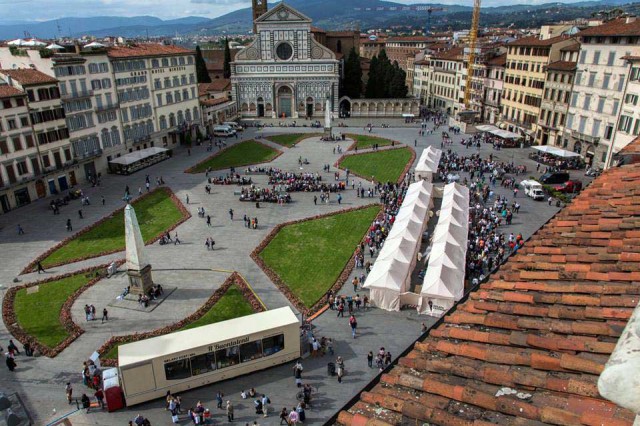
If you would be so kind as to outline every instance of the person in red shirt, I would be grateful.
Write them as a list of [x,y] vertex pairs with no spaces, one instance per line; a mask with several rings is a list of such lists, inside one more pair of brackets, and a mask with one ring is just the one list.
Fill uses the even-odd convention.
[[100,407],[100,408],[104,409],[104,394],[101,388],[99,388],[94,394],[95,397]]

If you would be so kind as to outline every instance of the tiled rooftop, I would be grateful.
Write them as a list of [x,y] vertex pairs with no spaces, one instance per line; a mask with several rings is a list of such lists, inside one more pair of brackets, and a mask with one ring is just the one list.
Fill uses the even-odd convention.
[[195,54],[195,51],[176,46],[153,43],[149,43],[147,44],[142,44],[131,46],[124,46],[112,47],[108,49],[108,56],[112,58],[145,57],[162,56],[174,55]]
[[506,53],[494,57],[486,62],[488,63],[486,64],[493,66],[505,66],[506,64],[506,57],[507,57]]
[[41,72],[37,70],[28,68],[24,68],[20,69],[0,69],[0,73],[10,77],[24,86],[46,84],[55,84],[59,81],[57,79]]
[[634,18],[620,18],[606,22],[601,25],[590,27],[578,33],[577,36],[581,37],[586,36],[640,36],[640,19]]
[[576,68],[576,62],[568,61],[555,61],[557,62],[550,63],[547,67],[547,69],[551,70],[562,71],[574,71]]
[[[544,425],[632,425],[635,414],[604,399],[598,394],[597,379],[640,297],[640,163],[606,170],[570,204],[530,239],[525,246],[465,300],[391,369],[349,409],[339,414],[338,423],[344,425],[427,424],[440,425]],[[639,137],[628,150],[640,150]]]
[[25,94],[24,92],[11,86],[5,85],[0,85],[0,98],[6,98],[20,96],[24,96]]
[[559,36],[546,39],[542,40],[537,36],[530,36],[521,38],[508,43],[508,46],[551,46],[554,44],[567,39],[569,37],[564,35]]
[[218,92],[228,90],[231,88],[231,83],[230,79],[213,79],[211,83],[202,83],[198,84],[198,90],[199,96],[205,95],[209,92]]

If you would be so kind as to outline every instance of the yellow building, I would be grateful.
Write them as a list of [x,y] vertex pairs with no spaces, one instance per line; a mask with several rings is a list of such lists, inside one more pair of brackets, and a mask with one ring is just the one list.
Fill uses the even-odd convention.
[[534,36],[523,38],[507,44],[507,58],[501,112],[502,127],[512,131],[524,134],[532,140],[537,129],[537,123],[540,112],[544,89],[546,75],[545,68],[548,64],[560,60],[560,50],[565,47],[577,43],[575,39],[564,36],[560,36],[544,40]]

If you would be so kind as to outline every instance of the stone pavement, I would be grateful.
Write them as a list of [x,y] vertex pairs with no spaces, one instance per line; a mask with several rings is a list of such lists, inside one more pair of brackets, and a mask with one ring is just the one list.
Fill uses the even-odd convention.
[[[205,174],[184,174],[183,170],[210,155],[203,146],[193,148],[189,157],[184,149],[176,149],[173,158],[130,176],[105,176],[101,188],[82,188],[91,197],[92,205],[83,208],[85,219],[77,220],[78,199],[62,208],[60,216],[53,216],[47,208],[48,200],[41,200],[0,217],[0,284],[6,287],[16,285],[12,281],[31,260],[68,235],[63,224],[71,217],[75,230],[94,222],[123,204],[121,199],[126,184],[136,193],[139,186],[144,186],[144,176],[149,173],[153,183],[159,174],[182,201],[189,195],[192,218],[176,229],[183,244],[163,246],[156,244],[147,248],[156,279],[179,288],[163,304],[149,313],[109,307],[111,319],[109,324],[85,323],[82,309],[85,303],[93,303],[99,312],[122,291],[126,281],[123,275],[102,281],[81,295],[73,307],[74,319],[87,331],[55,359],[18,357],[18,368],[14,374],[0,368],[0,390],[19,392],[34,414],[37,424],[44,424],[71,411],[64,400],[64,383],[72,381],[77,396],[87,390],[81,385],[81,363],[110,336],[153,329],[172,323],[196,310],[225,279],[228,273],[213,270],[240,271],[269,309],[289,305],[287,300],[250,258],[249,254],[275,225],[283,222],[369,203],[378,199],[358,199],[352,189],[343,193],[343,207],[334,202],[328,205],[313,205],[313,193],[292,193],[293,203],[283,206],[263,202],[258,210],[253,203],[241,203],[233,193],[237,186],[213,186],[211,195],[205,194]],[[307,412],[311,424],[326,421],[378,372],[366,368],[366,353],[384,346],[396,357],[419,335],[421,322],[434,323],[411,312],[389,313],[375,309],[362,314],[359,320],[360,336],[354,341],[351,337],[347,319],[336,319],[330,310],[314,321],[316,336],[334,337],[336,353],[345,359],[347,376],[341,386],[326,374],[327,357],[305,360],[305,379],[319,389],[313,408]],[[187,408],[199,400],[215,411],[214,393],[220,388],[234,401],[237,421],[250,422],[256,419],[250,404],[239,397],[240,390],[252,387],[269,395],[275,410],[295,405],[295,390],[290,364],[263,372],[186,392],[182,395]],[[333,164],[340,155],[332,152],[337,143],[346,149],[351,142],[322,142],[313,137],[289,149],[268,143],[284,152],[269,165],[287,170],[318,172],[327,180],[333,180],[333,168],[328,174],[322,171],[323,164]],[[170,419],[159,400],[115,413],[74,413],[70,418],[73,424],[124,424],[140,410],[154,424],[169,424]],[[527,237],[549,219],[558,209],[520,196],[521,212],[504,232],[521,232]],[[371,134],[402,141],[413,147],[413,139],[418,139],[418,152],[428,145],[440,146],[439,133],[418,138],[419,124],[411,128],[375,128]],[[124,252],[51,269],[46,275],[71,271],[121,258]],[[526,164],[531,171],[536,164],[526,158],[527,150],[490,151],[500,160]],[[315,134],[318,129],[266,127],[259,135],[306,132]],[[243,214],[259,218],[259,230],[249,230],[242,225]],[[204,220],[196,215],[199,206],[212,216],[212,227],[208,229]],[[216,250],[207,251],[203,243],[207,235],[216,239]],[[454,135],[453,149],[460,152],[468,150],[458,142],[465,135]],[[258,186],[266,184],[266,175],[254,174],[252,178]],[[19,276],[21,282],[36,281],[38,273]],[[1,324],[0,343],[11,338]],[[275,424],[278,420],[272,417],[258,420],[260,424]],[[247,129],[240,140],[254,137],[255,129]],[[300,168],[297,161],[301,155],[312,163]],[[340,129],[352,133],[366,133],[361,127]],[[25,228],[26,234],[18,237],[16,230],[18,222]],[[354,294],[349,279],[341,292]],[[511,196],[511,192],[498,186],[496,194]],[[229,220],[228,208],[235,210],[234,221]],[[99,201],[101,194],[108,200],[104,208]],[[480,152],[488,155],[491,147],[483,146]]]

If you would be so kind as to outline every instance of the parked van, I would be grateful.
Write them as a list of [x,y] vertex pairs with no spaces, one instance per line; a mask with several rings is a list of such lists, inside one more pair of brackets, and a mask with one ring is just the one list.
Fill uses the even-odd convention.
[[228,137],[233,136],[236,132],[235,130],[228,126],[223,125],[214,127],[213,132],[214,136],[223,137]]
[[539,180],[540,183],[548,185],[557,184],[562,184],[570,180],[570,175],[566,172],[549,172],[542,175]]
[[238,132],[241,131],[245,130],[244,129],[242,126],[235,122],[225,122],[224,121],[223,126],[227,126]]
[[523,180],[520,184],[524,191],[525,195],[529,196],[535,200],[542,200],[545,198],[545,194],[541,184],[539,182],[532,180]]

